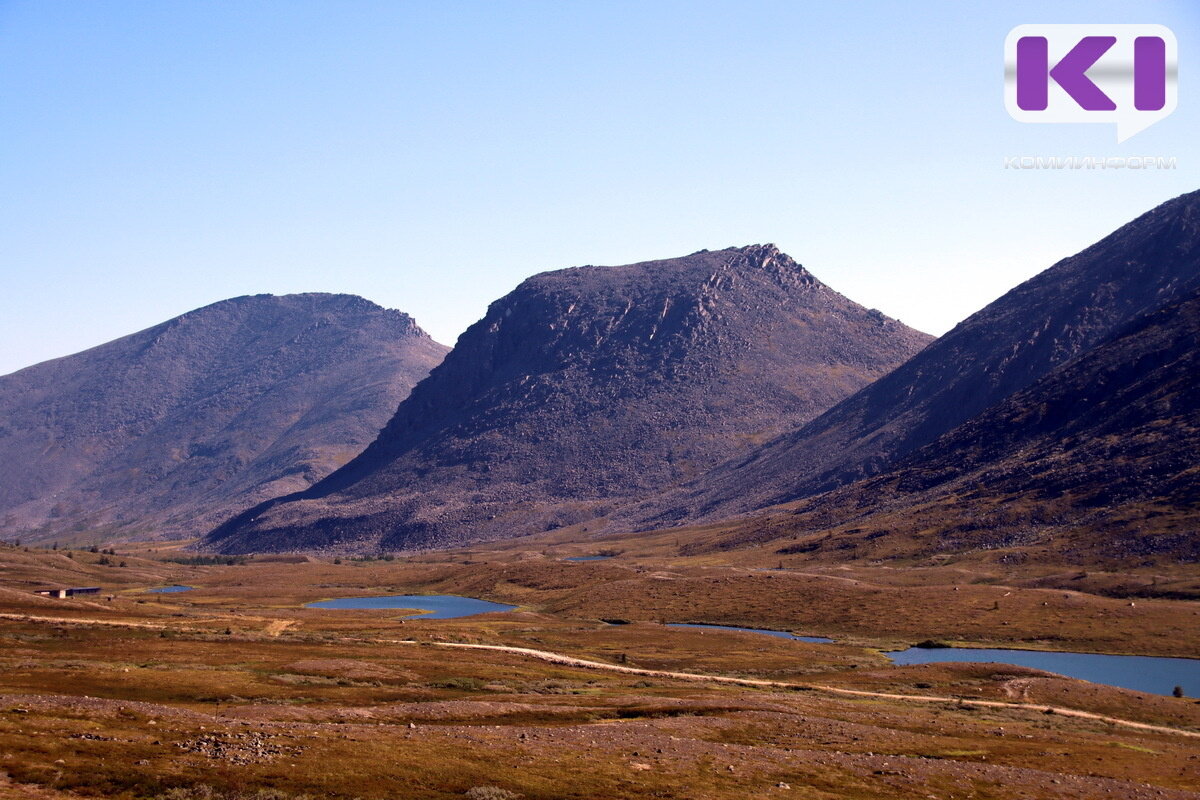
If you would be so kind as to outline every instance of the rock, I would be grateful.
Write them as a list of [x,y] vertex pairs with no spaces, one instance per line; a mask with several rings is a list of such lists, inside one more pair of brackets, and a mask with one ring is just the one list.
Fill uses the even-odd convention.
[[[1191,523],[1197,502],[1194,468],[1200,420],[1195,384],[1200,369],[1195,343],[1200,335],[1200,191],[1164,203],[1071,258],[1064,259],[977,312],[900,367],[808,423],[649,502],[638,513],[639,524],[696,523],[812,497],[789,515],[815,531],[852,518],[859,531],[781,548],[780,553],[879,549],[886,557],[1005,550],[1000,563],[1018,564],[1045,548],[1056,549],[1071,561],[1162,558],[1172,564],[1200,559],[1200,539]],[[769,526],[758,517],[724,534],[732,541]],[[782,513],[774,531],[780,535],[796,524]],[[876,529],[895,534],[875,543]],[[930,509],[937,509],[938,523],[929,525]]]
[[447,348],[434,342],[406,315],[352,295],[302,294],[239,297],[210,305],[89,350],[0,376],[0,463],[23,463],[22,470],[0,470],[0,512],[6,532],[37,531],[26,539],[48,541],[83,520],[92,529],[131,523],[166,537],[206,529],[263,500],[307,487],[369,444],[410,388],[441,360]]
[[345,542],[356,550],[402,549],[523,535],[589,521],[622,503],[660,490],[725,459],[748,452],[751,440],[790,430],[904,361],[927,343],[929,337],[861,307],[826,286],[773,245],[756,245],[618,267],[579,267],[536,275],[490,306],[484,318],[467,330],[443,363],[405,399],[375,443],[352,462],[304,494],[256,507],[207,536],[206,545],[227,552],[303,549]]

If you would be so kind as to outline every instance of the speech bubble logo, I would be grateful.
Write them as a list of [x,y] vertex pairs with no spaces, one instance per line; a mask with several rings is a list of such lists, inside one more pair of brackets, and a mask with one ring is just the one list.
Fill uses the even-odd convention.
[[1013,28],[1005,40],[1005,105],[1010,115],[1018,121],[1037,123],[1092,123],[1115,124],[1119,144],[1172,114],[1178,103],[1178,45],[1172,30],[1157,24],[1076,25],[1028,24]]

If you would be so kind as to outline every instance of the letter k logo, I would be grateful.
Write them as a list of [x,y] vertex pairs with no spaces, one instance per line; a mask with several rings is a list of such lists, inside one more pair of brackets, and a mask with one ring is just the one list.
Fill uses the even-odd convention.
[[1005,39],[1004,106],[1016,121],[1037,123],[1115,123],[1119,143],[1172,114],[1178,103],[1178,44],[1172,31],[1158,24],[1028,24],[1014,27]]
[[1116,42],[1116,36],[1087,36],[1082,39],[1052,68],[1048,68],[1048,42],[1045,37],[1029,36],[1017,41],[1017,104],[1023,111],[1044,111],[1048,104],[1048,78],[1053,79],[1082,108],[1089,111],[1113,111],[1117,105],[1087,77],[1086,73]]

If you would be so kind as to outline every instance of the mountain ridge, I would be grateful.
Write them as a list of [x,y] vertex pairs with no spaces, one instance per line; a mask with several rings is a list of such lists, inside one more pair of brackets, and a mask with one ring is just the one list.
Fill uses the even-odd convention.
[[773,245],[753,245],[615,267],[577,267],[535,275],[489,306],[487,313],[461,336],[454,350],[402,404],[374,443],[359,458],[309,490],[250,510],[209,536],[204,545],[228,551],[247,549],[397,549],[535,532],[605,515],[620,498],[669,485],[794,422],[811,417],[924,346],[929,337],[842,297]]
[[1141,317],[1087,351],[906,457],[879,475],[798,502],[793,509],[745,519],[706,547],[717,549],[756,547],[791,538],[778,552],[816,559],[935,559],[985,552],[1008,564],[1027,560],[1078,563],[1137,563],[1162,559],[1192,564],[1200,560],[1200,464],[1195,457],[1200,440],[1200,298],[1199,289],[1180,301]]
[[1182,297],[1200,284],[1200,192],[1191,192],[1159,205],[1072,257],[1063,259],[972,315],[900,367],[791,432],[783,434],[744,457],[725,462],[689,484],[628,510],[616,521],[616,527],[639,528],[692,523],[739,515],[820,493],[881,472],[908,453],[933,440],[1094,345],[1134,319]]
[[313,293],[297,295],[247,295],[214,303],[112,341],[0,377],[0,408],[8,425],[0,426],[0,454],[7,462],[26,465],[0,480],[0,522],[31,540],[95,529],[115,535],[196,534],[194,526],[225,516],[282,489],[310,484],[365,446],[409,387],[439,360],[446,349],[429,338],[409,316],[355,296]]

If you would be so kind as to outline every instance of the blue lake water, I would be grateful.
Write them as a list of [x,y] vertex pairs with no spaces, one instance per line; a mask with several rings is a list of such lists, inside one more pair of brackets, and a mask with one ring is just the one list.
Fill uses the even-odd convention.
[[[1009,649],[960,648],[911,648],[906,650],[883,653],[897,665],[904,665],[944,662],[991,662],[1029,667],[1087,681],[1156,694],[1170,695],[1175,686],[1181,686],[1188,697],[1200,696],[1200,659],[1113,655],[1071,652],[1055,652]],[[674,623],[667,626],[724,630],[762,634],[783,638],[819,643],[832,643],[832,638],[798,636],[784,631],[715,625]]]
[[473,598],[450,595],[393,595],[335,599],[310,603],[305,607],[329,609],[419,609],[430,612],[418,615],[420,619],[446,619],[462,617],[492,612],[509,611],[517,607]]
[[[1175,686],[1181,686],[1189,697],[1200,695],[1200,659],[1171,658],[1007,649],[957,648],[911,649],[883,653],[898,665],[949,662],[989,662],[1029,667],[1083,680],[1151,693],[1169,695]],[[418,609],[429,612],[418,616],[422,619],[446,619],[513,610],[516,606],[452,595],[393,595],[335,599],[310,603],[306,607],[330,609]],[[752,633],[814,643],[833,643],[830,638],[796,635],[785,631],[692,623],[671,623],[667,626]],[[147,590],[161,592],[184,591],[192,587],[178,586]],[[592,561],[596,557],[576,557]]]
[[147,589],[147,593],[174,593],[192,590],[194,587],[179,585],[170,586]]
[[1200,695],[1200,659],[1112,655],[1069,652],[1053,652],[1007,649],[946,648],[931,649],[911,648],[906,650],[884,653],[899,665],[945,662],[993,662],[1030,667],[1088,681],[1151,693],[1169,695],[1175,686],[1182,686],[1186,695],[1192,697]]
[[604,560],[612,558],[614,556],[598,555],[590,555],[584,556],[569,557],[564,559],[565,561],[580,562]]
[[667,627],[678,627],[719,630],[763,634],[781,638],[803,641],[813,643],[833,643],[833,639],[823,637],[801,636],[784,631],[705,624],[675,623],[668,623]]

